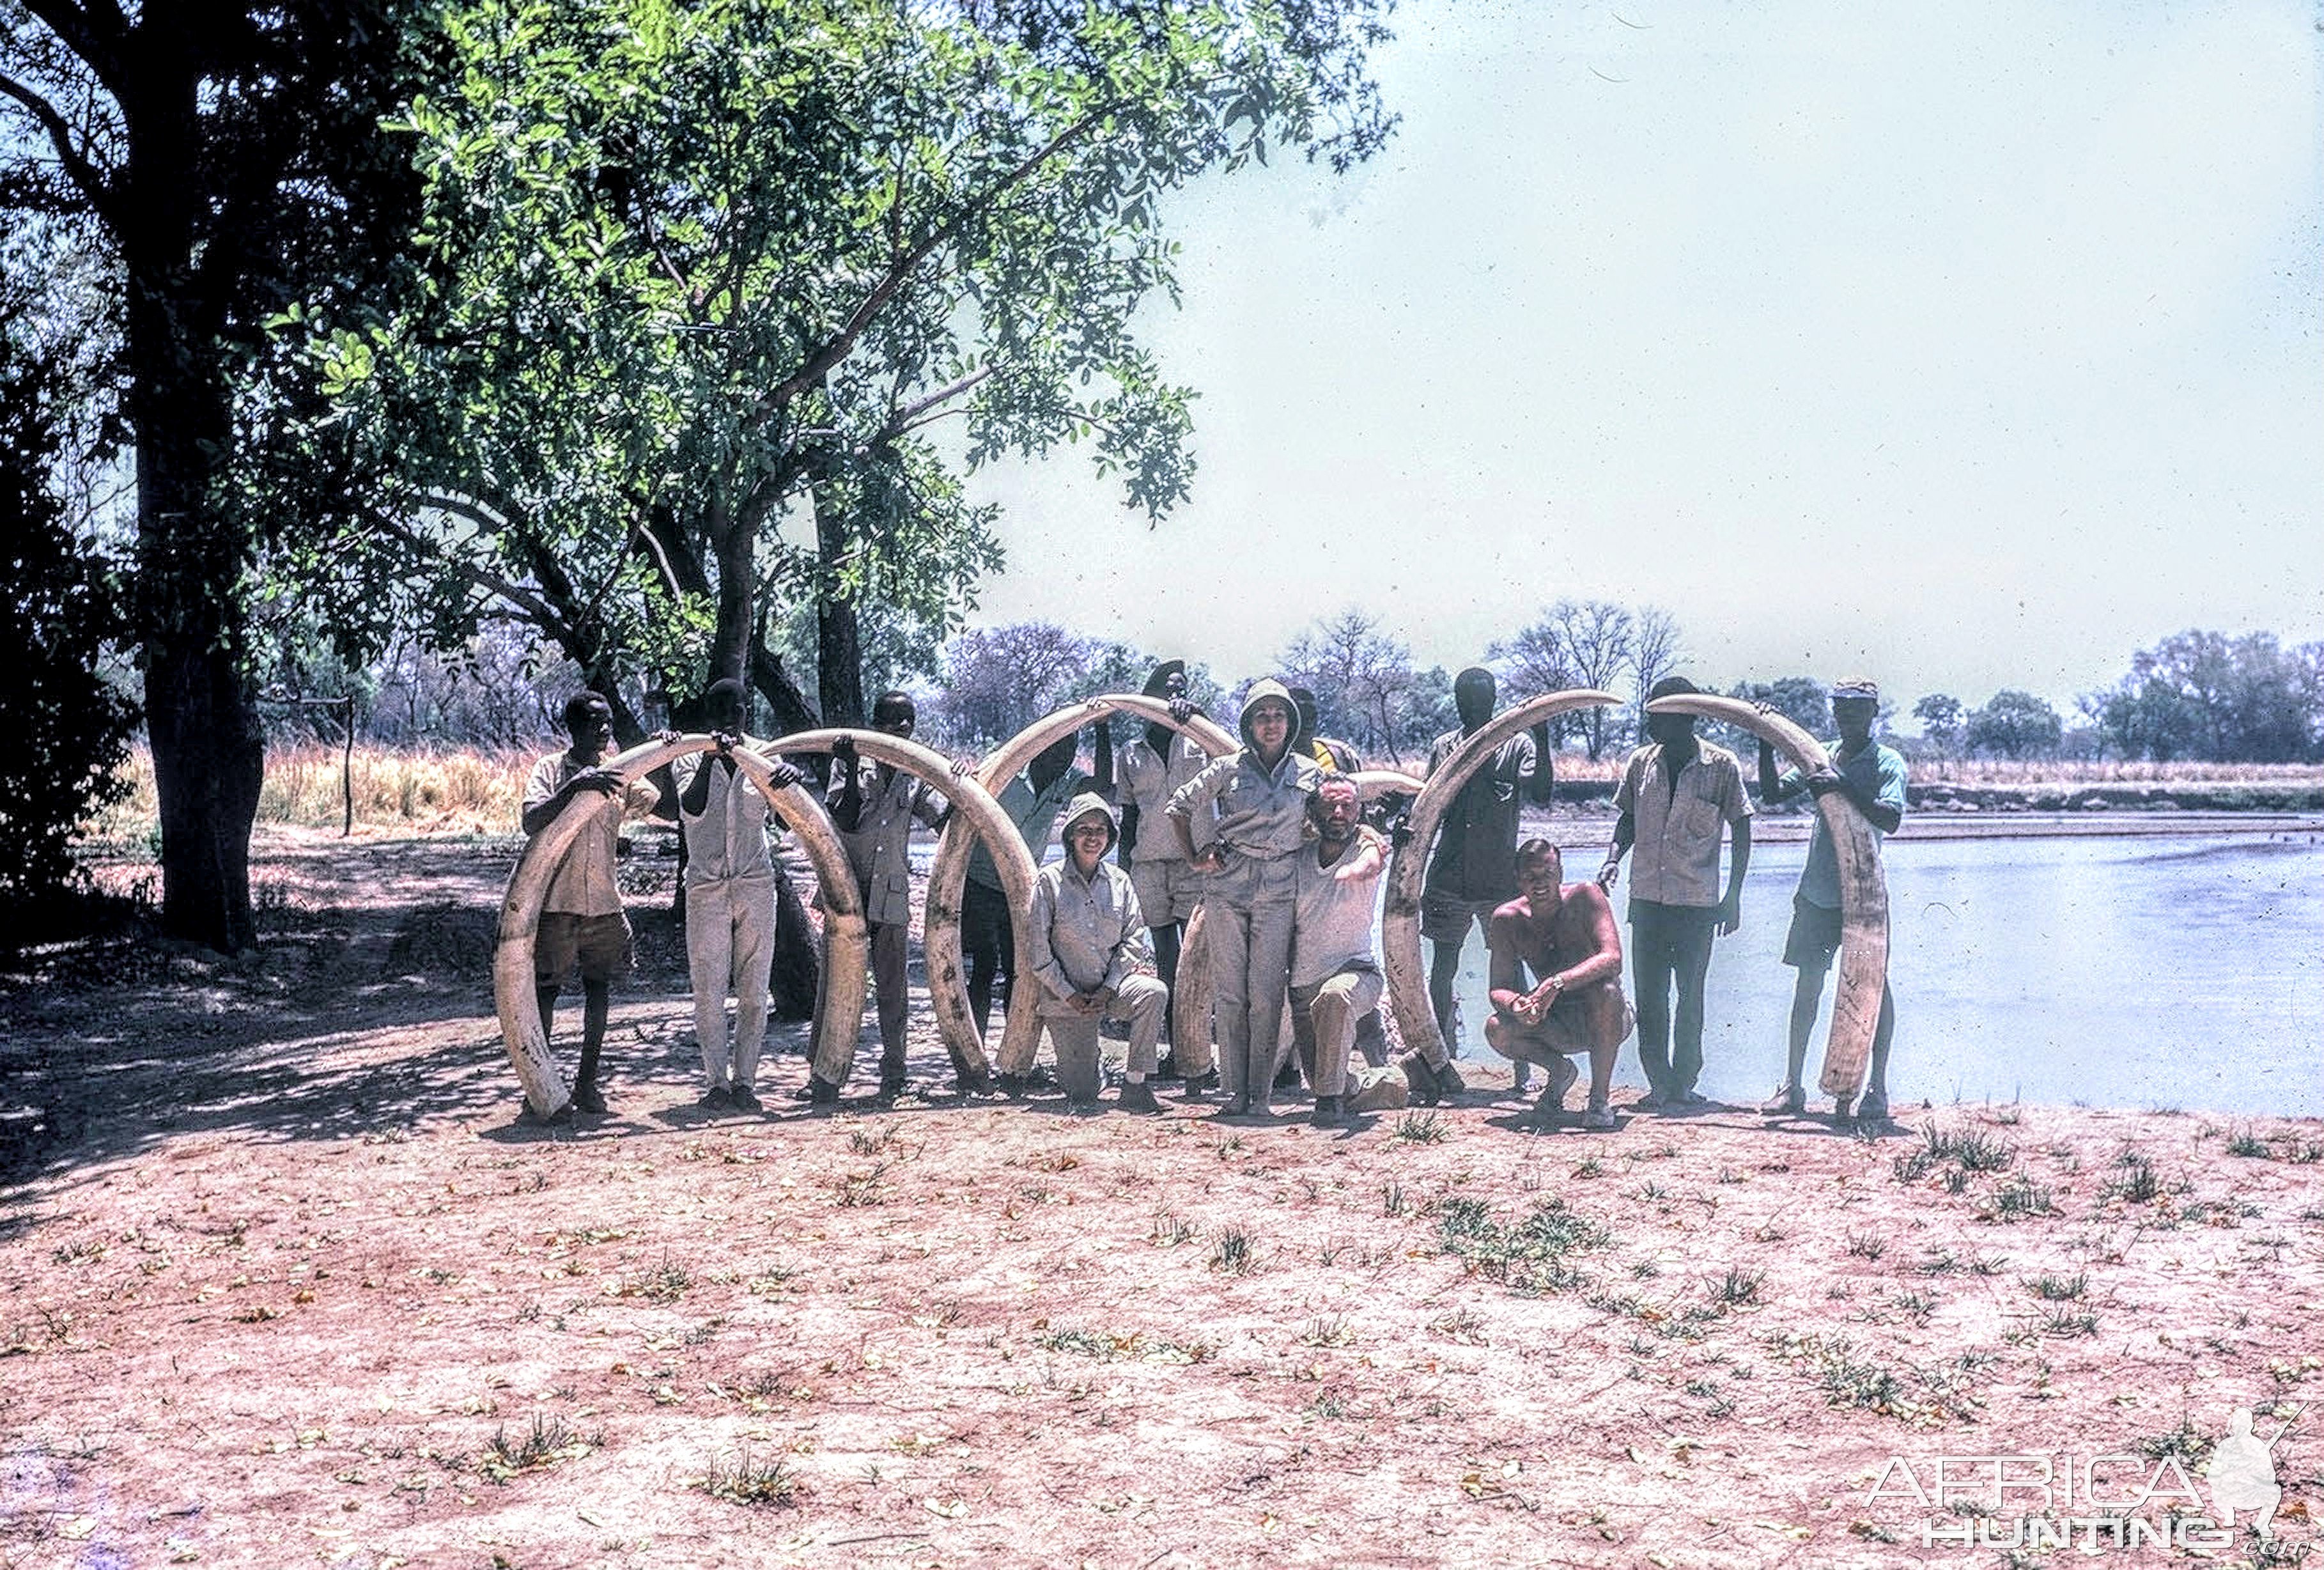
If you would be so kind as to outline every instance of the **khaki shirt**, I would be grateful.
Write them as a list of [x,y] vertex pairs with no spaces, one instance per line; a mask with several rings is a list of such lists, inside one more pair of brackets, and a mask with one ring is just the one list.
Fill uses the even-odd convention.
[[[750,775],[715,753],[692,754],[671,764],[672,777],[677,789],[679,820],[688,855],[685,881],[690,886],[733,879],[774,876],[768,839],[771,804]],[[705,767],[711,769],[703,813],[690,816],[685,809],[685,799],[697,773]]]
[[[1455,795],[1441,820],[1440,831],[1425,873],[1425,892],[1475,903],[1504,901],[1516,896],[1515,850],[1519,833],[1522,788],[1538,765],[1532,734],[1523,731],[1505,740]],[[1468,737],[1456,729],[1439,735],[1432,744],[1422,778],[1431,779]]]
[[1735,754],[1707,742],[1698,742],[1696,757],[1680,771],[1674,793],[1660,743],[1648,743],[1631,753],[1614,799],[1618,810],[1633,816],[1635,838],[1630,858],[1630,898],[1662,904],[1701,908],[1719,905],[1722,830],[1726,825],[1748,820],[1753,813]]
[[1068,853],[1066,859],[1044,866],[1035,881],[1028,919],[1032,952],[1020,957],[1043,986],[1042,1012],[1061,1012],[1065,1001],[1104,987],[1117,990],[1131,974],[1151,974],[1152,967],[1144,919],[1129,876],[1110,862],[1100,861],[1092,877],[1083,878]]
[[[857,765],[863,809],[856,830],[840,834],[863,900],[865,919],[871,925],[909,925],[911,878],[908,853],[911,827],[915,819],[933,828],[942,822],[945,808],[941,795],[905,771],[860,757]],[[844,789],[844,779],[835,776],[827,794],[827,805],[835,808]]]
[[[1165,816],[1174,793],[1197,777],[1210,762],[1207,753],[1191,738],[1173,732],[1168,742],[1167,758],[1159,753],[1141,736],[1131,741],[1117,753],[1117,776],[1126,806],[1135,807],[1139,814],[1139,832],[1131,858],[1134,863],[1184,861],[1184,851]],[[1194,837],[1198,849],[1208,842],[1207,827],[1198,817]]]
[[1297,856],[1291,984],[1298,988],[1317,985],[1342,970],[1378,970],[1374,942],[1375,916],[1378,905],[1379,876],[1343,881],[1334,875],[1347,862],[1362,854],[1368,845],[1380,845],[1380,836],[1369,827],[1359,828],[1357,838],[1331,867],[1320,866],[1315,846],[1306,846]]
[[[601,797],[602,805],[573,842],[552,881],[542,908],[545,912],[594,916],[619,914],[623,909],[614,873],[621,821],[648,816],[660,799],[657,787],[641,779],[618,792]],[[554,798],[582,770],[566,751],[541,758],[530,771],[521,808],[528,812]]]
[[[1293,853],[1305,842],[1305,804],[1321,774],[1313,759],[1287,750],[1272,772],[1265,770],[1248,746],[1210,762],[1196,777],[1172,795],[1167,811],[1199,826],[1212,808],[1217,815],[1210,826],[1212,836],[1236,858],[1268,862]],[[1199,845],[1205,836],[1198,830],[1194,836]]]

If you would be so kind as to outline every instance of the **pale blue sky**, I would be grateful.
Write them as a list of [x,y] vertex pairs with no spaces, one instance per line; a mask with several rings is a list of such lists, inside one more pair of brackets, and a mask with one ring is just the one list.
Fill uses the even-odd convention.
[[1380,158],[1342,180],[1296,162],[1204,185],[1176,204],[1185,305],[1147,319],[1170,373],[1198,386],[1195,496],[1151,531],[1074,453],[980,476],[979,494],[1004,503],[1012,569],[985,586],[979,623],[1045,617],[1206,661],[1224,678],[1261,671],[1292,629],[1351,603],[1379,610],[1424,662],[1468,663],[1561,594],[1661,603],[1681,619],[1694,673],[1715,681],[1871,670],[1898,698],[2025,686],[2061,702],[2120,673],[2134,648],[2190,624],[2324,638],[2324,12],[2313,5],[1733,4],[1630,0],[1611,7],[1433,0],[1406,6],[1378,74],[1404,125]]

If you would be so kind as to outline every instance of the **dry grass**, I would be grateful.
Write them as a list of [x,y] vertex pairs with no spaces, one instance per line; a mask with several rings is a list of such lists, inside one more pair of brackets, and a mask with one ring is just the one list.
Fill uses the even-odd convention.
[[1914,782],[1926,784],[2033,785],[2160,784],[2230,783],[2252,785],[2324,786],[2324,765],[2179,762],[2175,762],[1974,760],[1923,760],[1913,764]]
[[[418,832],[512,832],[518,821],[523,786],[537,753],[470,751],[409,752],[359,745],[353,753],[351,772],[356,825]],[[342,753],[335,747],[308,744],[269,751],[258,815],[260,823],[335,828],[343,821]],[[91,821],[92,838],[118,843],[149,836],[157,820],[152,756],[141,747],[124,768],[132,787],[122,801]]]

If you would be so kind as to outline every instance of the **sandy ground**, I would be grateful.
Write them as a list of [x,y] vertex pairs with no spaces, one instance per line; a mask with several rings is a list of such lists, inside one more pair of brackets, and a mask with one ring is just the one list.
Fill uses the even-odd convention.
[[[10,1187],[0,1219],[0,1565],[1231,1565],[1235,1564],[1702,1565],[2298,1561],[2324,1481],[2324,1124],[2027,1107],[1911,1108],[1878,1140],[1729,1107],[1656,1119],[1618,1090],[1618,1131],[1525,1132],[1505,1075],[1478,1067],[1464,1104],[1339,1131],[1217,1123],[1204,1108],[1071,1119],[1055,1099],[804,1113],[802,1058],[772,1057],[763,1117],[701,1112],[680,967],[666,915],[641,915],[642,973],[615,1011],[616,1116],[554,1131],[526,1122],[490,1016],[488,933],[510,842],[337,842],[278,832],[263,842],[266,943],[234,965],[170,950],[61,950],[0,999],[0,1130]],[[2007,1534],[2038,1501],[1995,1492],[1969,1457],[2045,1457],[2149,1527],[2206,1507],[2211,1445],[2237,1408],[2255,1409],[2284,1496],[2272,1542],[2245,1529],[2218,1547],[1958,1547],[1957,1534]],[[915,1076],[942,1085],[943,1053],[923,1030]],[[2050,1519],[2100,1513],[2053,1492]]]

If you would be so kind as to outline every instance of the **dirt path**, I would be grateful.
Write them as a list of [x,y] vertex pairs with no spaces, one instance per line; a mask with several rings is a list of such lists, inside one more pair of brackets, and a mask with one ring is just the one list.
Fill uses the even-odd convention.
[[[0,1098],[16,1110],[0,1247],[0,1565],[1853,1565],[2002,1563],[1922,1533],[2009,1529],[2027,1495],[1987,1519],[1914,1501],[1890,1461],[1931,1490],[1941,1458],[2070,1454],[2121,1498],[2182,1466],[2194,1488],[2233,1408],[2256,1408],[2285,1494],[2273,1546],[2241,1532],[2212,1562],[2292,1563],[2324,1488],[2324,1125],[2055,1109],[1916,1109],[1877,1141],[1731,1110],[1528,1136],[1504,1089],[1348,1132],[1215,1124],[1203,1109],[1074,1120],[1051,1101],[807,1117],[788,1100],[804,1061],[775,1057],[766,1117],[709,1116],[692,1106],[693,1048],[666,931],[642,918],[646,973],[616,1009],[617,1117],[565,1131],[526,1124],[489,1016],[487,935],[507,844],[382,845],[355,858],[294,838],[267,847],[270,939],[254,960],[54,958],[52,980],[0,999]],[[2183,1561],[2181,1550],[2105,1549],[2106,1562]],[[940,1084],[942,1051],[919,1039],[915,1073]]]

